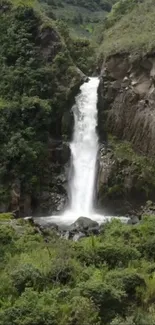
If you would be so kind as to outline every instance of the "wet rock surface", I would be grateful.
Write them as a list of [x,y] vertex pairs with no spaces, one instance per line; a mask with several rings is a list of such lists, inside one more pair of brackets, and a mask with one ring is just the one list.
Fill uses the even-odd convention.
[[62,223],[58,224],[52,221],[52,216],[50,221],[47,217],[39,218],[28,217],[24,219],[26,220],[35,226],[39,227],[39,228],[43,233],[47,229],[51,230],[55,230],[59,236],[63,238],[68,240],[70,239],[74,241],[78,241],[82,238],[87,237],[93,235],[98,235],[100,232],[100,227],[98,223],[97,222],[85,217],[81,217],[76,220],[77,221],[70,225],[67,225]]
[[[60,237],[64,239],[69,240],[78,241],[83,238],[95,235],[99,235],[102,230],[103,232],[105,222],[110,222],[110,218],[107,218],[107,220],[104,220],[103,223],[99,224],[95,221],[94,221],[89,218],[81,217],[76,220],[76,222],[71,225],[59,224],[52,222],[52,218],[49,222],[48,218],[44,217],[45,218],[38,218],[29,217],[25,218],[25,220],[35,227],[36,227],[39,232],[46,236],[46,232],[51,231],[55,231],[56,234]],[[121,222],[125,223],[128,225],[133,225],[139,222],[139,220],[137,216],[132,216],[130,219],[128,216],[125,218],[120,217]]]
[[85,230],[83,229],[87,230],[95,227],[98,227],[98,223],[97,222],[85,217],[80,217],[70,226],[70,230],[79,230],[77,231],[81,230]]

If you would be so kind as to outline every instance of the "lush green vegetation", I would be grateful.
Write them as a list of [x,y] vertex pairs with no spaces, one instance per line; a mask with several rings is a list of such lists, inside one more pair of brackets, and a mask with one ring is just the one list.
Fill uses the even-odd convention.
[[70,4],[74,6],[79,6],[83,8],[87,8],[92,11],[97,10],[104,9],[102,10],[110,11],[113,3],[116,1],[114,0],[86,0],[57,0],[59,1],[53,0],[43,0],[45,1],[53,6],[60,6],[64,7],[65,3]]
[[80,70],[87,75],[91,75],[91,74],[95,69],[95,63],[96,65],[95,58],[95,47],[89,39],[78,38],[74,38],[70,36],[70,34],[68,26],[65,22],[61,21],[57,21],[57,27],[60,33],[63,37],[71,56],[73,61]]
[[150,200],[148,199],[154,200],[155,186],[155,168],[154,159],[149,158],[145,156],[137,154],[133,149],[131,143],[126,141],[120,141],[116,138],[109,135],[109,145],[112,150],[112,159],[115,163],[114,162],[113,167],[111,170],[111,174],[107,186],[103,185],[102,192],[102,196],[103,202],[106,198],[111,200],[111,201],[119,199],[130,200],[141,201],[139,202]]
[[54,189],[54,173],[57,166],[53,166],[53,161],[50,152],[52,139],[62,140],[68,138],[72,127],[69,119],[70,115],[70,108],[81,83],[82,77],[77,68],[81,69],[85,74],[91,74],[94,63],[94,49],[88,40],[72,39],[69,34],[69,30],[65,22],[55,21],[47,16],[39,3],[35,0],[2,0],[1,3],[2,8],[0,14],[0,69],[1,73],[0,86],[0,108],[1,112],[0,125],[0,202],[1,212],[11,210],[10,204],[11,200],[10,195],[13,184],[18,182],[22,201],[26,194],[35,202],[39,202],[41,194],[45,189],[48,193]]
[[44,187],[44,180],[47,179],[49,162],[49,141],[51,137],[61,139],[65,133],[62,122],[63,114],[71,108],[69,102],[73,100],[74,94],[78,88],[81,81],[81,76],[79,75],[63,39],[59,34],[52,20],[40,13],[36,1],[23,1],[14,0],[10,1],[2,1],[2,9],[0,13],[0,69],[1,73],[0,84],[0,108],[1,112],[0,127],[0,203],[9,202],[10,189],[14,181],[18,178],[21,189],[21,193],[35,193],[36,197]]
[[154,4],[155,4],[154,0],[121,0],[114,5],[112,11],[108,16],[105,22],[99,29],[99,40],[103,42],[100,51],[101,55],[106,56],[115,53],[125,52],[129,52],[134,55],[143,55],[150,52],[154,50],[155,46],[154,37],[155,24],[154,20],[155,8]]
[[0,325],[51,325],[55,324],[68,325],[76,324],[81,325],[154,325],[155,319],[155,311],[154,307],[155,295],[155,255],[154,251],[155,241],[155,216],[144,217],[140,224],[135,226],[124,225],[117,221],[104,225],[100,236],[86,238],[77,243],[59,239],[56,234],[46,230],[42,236],[36,229],[22,221],[9,223],[0,217],[0,239],[1,245],[0,262]]
[[130,166],[133,172],[132,176],[134,177],[135,187],[140,190],[145,192],[146,197],[147,199],[150,197],[151,193],[155,191],[155,168],[154,159],[149,158],[146,156],[140,155],[135,152],[129,142],[120,142],[122,143],[115,141],[117,142],[112,142],[112,144],[114,151],[115,158],[118,159],[120,163],[124,163],[124,165],[126,165]]
[[75,36],[91,37],[91,36],[96,25],[101,21],[103,21],[106,15],[111,9],[113,4],[117,0],[88,0],[90,1],[84,0],[39,0],[43,6],[45,10],[47,15],[51,17],[56,19],[60,19],[66,22],[70,28],[70,33]]

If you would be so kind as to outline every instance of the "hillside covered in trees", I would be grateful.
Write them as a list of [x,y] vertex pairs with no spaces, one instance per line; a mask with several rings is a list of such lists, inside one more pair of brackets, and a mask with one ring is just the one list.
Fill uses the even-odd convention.
[[71,34],[77,36],[90,37],[97,24],[101,21],[103,21],[108,12],[111,12],[112,6],[117,0],[87,0],[89,1],[81,0],[40,0],[40,1],[44,8],[47,14],[48,15],[57,19],[61,19],[67,23],[70,29]]

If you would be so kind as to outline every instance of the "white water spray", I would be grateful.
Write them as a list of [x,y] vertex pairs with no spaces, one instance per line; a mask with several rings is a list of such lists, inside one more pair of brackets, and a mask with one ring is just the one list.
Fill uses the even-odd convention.
[[89,82],[84,83],[81,87],[81,92],[76,98],[76,102],[73,108],[74,118],[74,124],[75,122],[73,140],[70,146],[71,147],[72,159],[73,176],[69,185],[70,189],[71,200],[70,213],[79,216],[89,216],[93,213],[94,190],[94,186],[96,171],[96,162],[98,150],[98,139],[96,131],[97,121],[97,90],[99,82],[99,78],[90,78]]

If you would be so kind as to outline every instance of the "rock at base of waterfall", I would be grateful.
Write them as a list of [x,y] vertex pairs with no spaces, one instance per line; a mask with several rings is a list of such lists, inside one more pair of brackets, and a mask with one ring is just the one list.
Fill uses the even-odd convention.
[[131,215],[129,220],[128,220],[127,224],[132,225],[138,224],[140,220],[139,220],[138,216],[134,215]]
[[99,235],[100,233],[100,226],[99,225],[95,227],[91,227],[87,230],[87,234],[88,236],[95,235]]
[[70,226],[70,230],[73,231],[73,230],[76,231],[87,231],[91,229],[99,228],[99,224],[97,222],[90,219],[86,217],[80,217]]
[[48,221],[46,217],[42,218],[36,217],[38,218],[33,218],[34,222],[34,225],[39,227],[41,229],[57,230],[58,230],[59,227],[58,226],[55,222],[52,222]]
[[36,224],[35,223],[34,220],[32,216],[28,216],[23,219],[28,222],[32,225]]
[[72,239],[75,243],[76,242],[85,237],[87,236],[83,233],[81,232],[80,232],[76,234],[75,234]]

